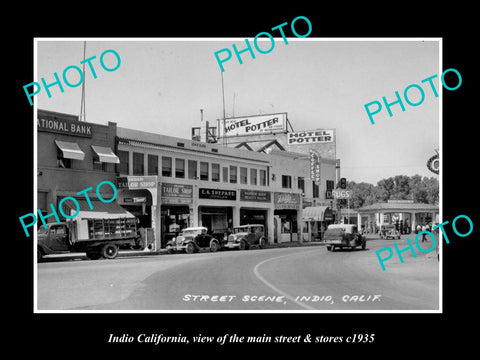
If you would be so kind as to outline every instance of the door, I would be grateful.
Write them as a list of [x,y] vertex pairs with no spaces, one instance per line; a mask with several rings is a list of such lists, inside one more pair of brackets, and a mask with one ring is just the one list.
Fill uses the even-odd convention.
[[49,233],[47,243],[47,247],[55,251],[69,251],[68,242],[68,227],[64,224],[58,224],[56,225],[49,225]]

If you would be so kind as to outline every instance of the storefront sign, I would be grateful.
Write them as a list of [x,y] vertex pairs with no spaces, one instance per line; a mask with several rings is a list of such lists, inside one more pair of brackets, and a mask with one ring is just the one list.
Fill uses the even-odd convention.
[[240,192],[240,200],[244,201],[263,202],[271,202],[271,192],[266,191],[246,190],[241,189]]
[[311,130],[313,131],[293,132],[287,134],[287,143],[290,145],[308,145],[313,143],[317,143],[334,142],[334,130]]
[[61,120],[57,119],[45,119],[37,118],[37,131],[43,131],[70,135],[86,137],[92,137],[92,125],[84,122],[78,121],[70,121],[65,119]]
[[310,149],[310,176],[312,180],[318,183],[320,182],[320,156],[318,152],[316,150]]
[[276,193],[278,192],[274,193],[274,203],[275,209],[300,209],[300,194],[294,193]]
[[155,176],[126,176],[122,177],[117,177],[117,184],[118,188],[133,189],[152,189],[152,188],[156,189],[157,177]]
[[253,135],[274,132],[283,132],[286,128],[286,113],[278,113],[274,114],[253,116],[233,118],[229,118],[224,120],[219,120],[220,136],[227,136],[225,137],[234,136]]
[[166,183],[162,183],[161,188],[162,204],[191,204],[193,196],[193,185],[178,184]]
[[200,188],[199,191],[199,198],[204,199],[226,200],[236,200],[236,191],[234,190],[222,190],[216,189]]

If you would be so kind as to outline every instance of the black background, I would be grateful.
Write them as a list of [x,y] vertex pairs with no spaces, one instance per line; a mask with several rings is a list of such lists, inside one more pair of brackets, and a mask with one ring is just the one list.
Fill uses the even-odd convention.
[[[477,328],[472,316],[476,313],[477,299],[475,295],[478,231],[476,171],[478,150],[474,149],[478,108],[474,97],[478,92],[478,71],[473,66],[477,43],[473,33],[479,22],[472,17],[476,10],[458,2],[445,7],[420,9],[417,4],[395,3],[361,3],[354,8],[344,2],[334,6],[321,5],[294,8],[291,3],[276,3],[260,8],[258,3],[252,6],[244,2],[222,3],[217,6],[199,5],[195,8],[185,2],[177,9],[158,3],[135,5],[125,3],[110,3],[103,9],[92,3],[77,3],[59,6],[36,5],[10,13],[12,21],[3,23],[4,47],[2,62],[8,85],[4,87],[2,109],[8,111],[3,121],[4,193],[10,194],[5,201],[2,243],[5,282],[2,294],[6,316],[2,326],[7,333],[3,341],[19,354],[33,349],[32,356],[44,355],[55,358],[63,358],[75,355],[94,358],[108,355],[186,358],[187,351],[197,357],[244,353],[253,358],[280,356],[290,350],[298,357],[308,358],[350,352],[355,356],[429,356],[441,354],[447,349],[462,349],[462,354],[473,345]],[[33,37],[40,37],[250,37],[301,15],[311,20],[313,30],[309,37],[443,37],[443,69],[455,68],[462,74],[462,87],[452,92],[444,90],[443,117],[443,219],[451,222],[458,214],[466,214],[472,219],[475,229],[469,237],[459,238],[447,227],[451,243],[444,246],[444,310],[443,314],[116,314],[33,314],[33,239],[25,236],[17,217],[33,211],[33,138],[32,127],[33,109],[26,100],[23,86],[33,81]],[[375,342],[370,344],[277,344],[183,345],[107,344],[109,333],[135,335],[146,333],[219,336],[227,333],[242,336],[311,335],[347,336],[356,333],[375,334]]]

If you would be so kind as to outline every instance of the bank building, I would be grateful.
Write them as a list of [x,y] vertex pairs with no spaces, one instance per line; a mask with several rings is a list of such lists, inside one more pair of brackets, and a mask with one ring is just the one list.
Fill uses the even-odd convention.
[[[117,196],[114,202],[101,207],[101,211],[136,217],[140,228],[145,229],[145,248],[155,251],[161,249],[185,227],[204,226],[211,232],[223,232],[234,226],[250,224],[263,224],[269,243],[321,240],[321,230],[336,220],[336,211],[331,193],[340,178],[340,165],[335,153],[335,131],[331,129],[316,129],[298,132],[293,131],[285,113],[230,119],[229,133],[225,132],[226,127],[218,121],[213,127],[204,122],[192,129],[191,138],[180,138],[118,126],[110,121],[107,125],[80,122],[77,116],[43,110],[37,110],[37,194],[38,208],[47,213],[47,203],[58,204],[63,197],[75,196],[76,192],[105,180],[113,182],[117,187]],[[86,206],[82,211],[90,211]]]

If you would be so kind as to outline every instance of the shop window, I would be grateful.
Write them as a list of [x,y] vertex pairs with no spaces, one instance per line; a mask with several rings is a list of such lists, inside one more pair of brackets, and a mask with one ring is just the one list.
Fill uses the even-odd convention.
[[120,174],[129,174],[129,152],[127,151],[117,150],[117,155],[120,161],[121,162],[116,165],[117,167],[117,172]]
[[197,176],[197,161],[193,160],[188,160],[188,178],[191,179],[195,179],[195,181],[198,177]]
[[286,175],[282,175],[282,188],[286,188],[291,189],[292,187],[292,180],[291,176]]
[[230,166],[230,183],[237,183],[237,167],[235,166]]
[[240,167],[240,183],[243,184],[247,184],[248,178],[247,172],[247,168],[243,167]]
[[223,177],[223,182],[227,182],[229,181],[228,172],[228,167],[223,167],[222,169],[223,175],[222,173]]
[[144,155],[143,153],[139,153],[133,152],[133,175],[144,175]]
[[209,180],[209,163],[207,162],[200,162],[200,180],[207,181]]
[[220,180],[220,165],[218,164],[212,164],[212,181],[215,182],[219,182]]
[[62,168],[72,168],[72,160],[63,156],[63,152],[59,149],[57,147],[57,167]]
[[259,174],[260,176],[259,178],[260,182],[260,186],[267,186],[267,177],[266,170],[260,170]]
[[57,164],[59,168],[72,168],[72,164],[71,159],[69,159],[61,157],[57,157]]
[[257,185],[257,169],[250,169],[250,184],[253,185]]
[[303,194],[305,194],[305,181],[303,177],[298,177],[297,183],[298,189],[302,191]]
[[327,191],[330,191],[334,189],[334,181],[332,180],[326,180],[326,185]]
[[314,198],[318,198],[319,196],[319,185],[314,181],[312,181],[312,195],[313,193],[312,197]]
[[102,171],[107,171],[107,167],[105,162],[100,161],[98,157],[94,156],[93,155],[92,163],[93,161],[92,167],[93,165],[93,170]]
[[172,158],[170,157],[162,157],[162,176],[167,177],[171,177],[172,175]]
[[183,159],[175,159],[175,177],[178,178],[185,178],[185,160]]
[[158,156],[156,155],[148,154],[148,175],[158,175]]
[[38,191],[37,194],[37,208],[41,210],[42,212],[42,213],[47,211],[47,197],[48,193],[43,191]]

